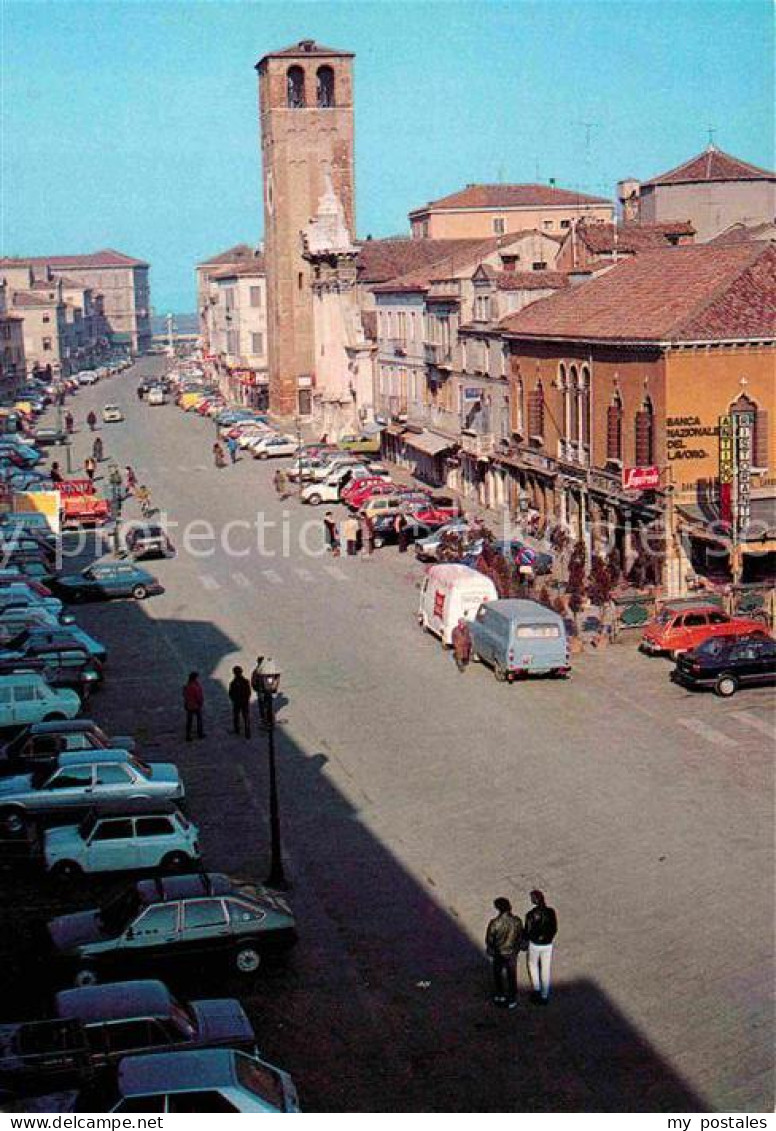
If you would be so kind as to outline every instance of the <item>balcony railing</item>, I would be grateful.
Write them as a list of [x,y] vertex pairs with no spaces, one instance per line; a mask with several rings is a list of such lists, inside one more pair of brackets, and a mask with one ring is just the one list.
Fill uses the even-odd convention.
[[449,344],[445,344],[426,342],[424,346],[425,363],[439,367],[450,367],[452,360],[451,349]]
[[469,431],[461,431],[461,448],[464,453],[480,458],[486,458],[494,453],[496,446],[496,438],[494,434],[490,432],[486,433],[476,433]]

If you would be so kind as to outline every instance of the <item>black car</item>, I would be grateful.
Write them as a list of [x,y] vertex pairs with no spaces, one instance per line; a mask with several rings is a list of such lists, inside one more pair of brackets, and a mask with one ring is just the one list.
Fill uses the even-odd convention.
[[135,740],[129,736],[108,736],[93,720],[86,718],[34,723],[26,726],[12,739],[0,748],[0,773],[23,773],[36,765],[56,762],[61,753],[67,751],[117,749],[133,752],[135,748]]
[[219,873],[201,873],[140,881],[101,908],[58,917],[48,923],[40,957],[47,967],[52,963],[75,985],[91,985],[114,973],[124,979],[142,971],[156,972],[163,966],[178,974],[186,965],[195,976],[206,962],[217,960],[245,977],[256,973],[264,956],[290,948],[296,940],[295,920],[289,907],[282,898],[251,885],[239,883]]
[[126,530],[124,538],[127,552],[136,560],[152,557],[169,557],[174,555],[175,550],[163,527],[157,524],[134,524]]
[[102,683],[104,677],[101,663],[88,655],[87,651],[72,640],[69,644],[52,645],[21,652],[0,651],[0,674],[7,674],[22,670],[38,671],[53,688],[70,688],[78,692],[83,700]]
[[32,436],[34,443],[38,446],[55,446],[67,443],[67,434],[64,429],[61,429],[55,426],[43,426],[36,429]]
[[0,623],[0,651],[21,652],[32,655],[58,648],[70,649],[75,648],[86,652],[89,657],[103,665],[107,662],[107,648],[75,624],[66,624],[31,627],[20,629],[16,626],[7,626]]
[[721,697],[731,697],[740,687],[763,686],[776,683],[776,642],[764,634],[710,638],[696,648],[679,656],[671,676],[674,681],[692,689],[711,688]]
[[[373,521],[373,545],[377,549],[389,544],[394,544],[398,542],[398,533],[395,528],[397,512],[377,516]],[[408,541],[412,542],[428,536],[435,528],[415,518],[407,512],[404,516],[407,522],[406,533]]]

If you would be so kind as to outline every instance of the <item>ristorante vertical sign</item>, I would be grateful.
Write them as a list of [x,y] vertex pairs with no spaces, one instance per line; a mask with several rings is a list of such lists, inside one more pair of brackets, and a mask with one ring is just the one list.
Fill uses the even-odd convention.
[[750,521],[752,446],[753,441],[754,417],[752,413],[742,412],[734,414],[735,454],[735,541],[739,542]]

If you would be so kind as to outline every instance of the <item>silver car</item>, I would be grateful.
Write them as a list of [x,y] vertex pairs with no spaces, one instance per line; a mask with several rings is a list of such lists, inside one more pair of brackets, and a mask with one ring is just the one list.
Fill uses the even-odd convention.
[[451,521],[440,527],[431,534],[415,542],[415,552],[418,559],[422,561],[437,561],[443,537],[446,535],[466,537],[471,528],[470,522],[464,518],[459,518]]
[[162,763],[146,763],[123,750],[69,752],[66,761],[55,768],[43,768],[36,772],[0,779],[0,826],[11,831],[19,830],[30,817],[69,819],[103,807],[114,807],[117,802],[141,800],[178,801],[185,797],[185,791],[176,766]]

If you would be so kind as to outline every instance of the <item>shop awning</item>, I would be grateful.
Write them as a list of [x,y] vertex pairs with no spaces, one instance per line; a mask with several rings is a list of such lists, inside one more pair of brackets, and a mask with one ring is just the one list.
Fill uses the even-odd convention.
[[435,456],[456,446],[454,440],[427,432],[418,433],[406,432],[403,437],[406,445],[431,456]]
[[403,435],[405,431],[405,426],[400,424],[389,424],[384,430],[386,434],[397,436]]

